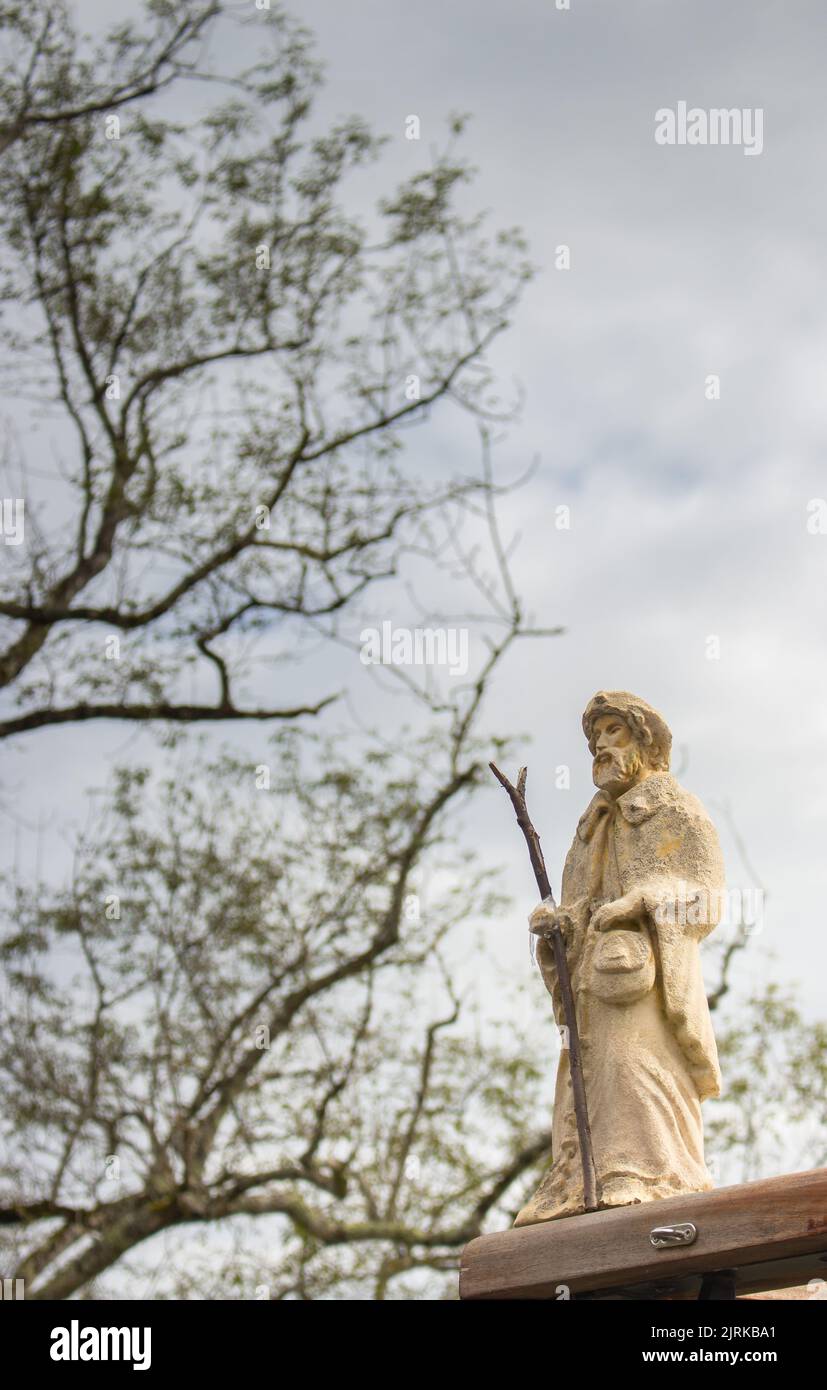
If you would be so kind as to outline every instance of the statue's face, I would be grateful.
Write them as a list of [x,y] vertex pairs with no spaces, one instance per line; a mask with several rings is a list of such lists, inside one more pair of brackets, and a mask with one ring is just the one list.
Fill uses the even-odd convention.
[[593,781],[598,788],[614,797],[619,796],[638,782],[645,775],[645,762],[638,744],[627,724],[616,715],[608,714],[596,718],[593,727],[595,754],[593,764]]

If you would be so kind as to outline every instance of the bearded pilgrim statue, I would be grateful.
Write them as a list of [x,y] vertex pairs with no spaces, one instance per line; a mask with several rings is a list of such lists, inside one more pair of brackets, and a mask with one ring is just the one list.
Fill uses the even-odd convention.
[[[580,1041],[600,1207],[614,1207],[707,1190],[713,1186],[704,1159],[701,1101],[720,1095],[720,1068],[700,966],[700,943],[717,924],[723,907],[724,871],[716,830],[698,799],[683,789],[669,771],[672,735],[662,716],[644,701],[626,692],[599,691],[589,703],[581,721],[592,757],[596,794],[579,822],[564,868],[560,908],[541,903],[530,916],[530,927],[540,938],[536,956],[560,1026],[565,1020],[551,946],[541,936],[556,920],[564,932]],[[564,1047],[558,1066],[552,1130],[553,1164],[514,1224],[522,1226],[584,1212],[583,1185],[568,1052]]]

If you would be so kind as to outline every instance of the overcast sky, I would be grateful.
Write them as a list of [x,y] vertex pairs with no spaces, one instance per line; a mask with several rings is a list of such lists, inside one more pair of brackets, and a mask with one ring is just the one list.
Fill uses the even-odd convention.
[[[381,167],[361,183],[366,201],[421,164],[442,140],[449,111],[472,113],[464,148],[479,171],[471,200],[503,224],[522,224],[540,271],[495,358],[505,380],[523,384],[526,406],[497,455],[509,475],[539,454],[538,472],[504,507],[506,529],[522,533],[514,572],[540,623],[565,625],[566,636],[521,649],[502,673],[487,716],[490,729],[524,731],[535,811],[555,883],[576,822],[593,790],[579,716],[596,688],[629,688],[662,710],[672,728],[683,780],[718,819],[731,883],[753,883],[718,807],[728,802],[754,868],[769,891],[764,933],[754,941],[742,977],[796,980],[810,1016],[823,1016],[827,701],[825,618],[827,535],[808,534],[808,501],[827,496],[825,309],[827,247],[823,166],[827,119],[823,58],[827,19],[822,0],[670,0],[573,0],[567,13],[548,0],[347,0],[302,0],[301,18],[315,31],[328,74],[319,117],[358,112],[393,139]],[[80,793],[137,741],[121,727],[83,727],[20,739],[3,760],[30,824],[45,815],[57,844],[78,809]],[[487,859],[504,865],[503,886],[521,901],[502,933],[503,960],[526,969],[525,916],[534,901],[523,846],[494,786],[471,830]],[[763,109],[763,150],[751,157],[738,147],[656,145],[655,111],[684,101],[692,106]],[[426,434],[429,458],[451,466],[473,461],[473,429],[438,413]],[[83,22],[115,21],[134,12],[123,0],[78,4]],[[564,762],[572,768],[571,791],[555,791],[551,770]],[[403,139],[409,114],[421,118],[420,143]],[[571,507],[571,530],[554,529],[554,508]],[[555,270],[554,249],[570,246],[571,270]],[[705,381],[720,376],[720,400],[706,399]],[[707,658],[710,636],[720,639],[720,659]]]

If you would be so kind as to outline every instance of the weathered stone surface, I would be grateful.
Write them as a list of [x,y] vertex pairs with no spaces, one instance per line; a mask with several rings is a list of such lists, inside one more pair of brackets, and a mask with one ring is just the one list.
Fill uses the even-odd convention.
[[[601,1207],[621,1206],[712,1188],[703,1153],[702,1099],[720,1094],[721,1076],[700,966],[699,943],[717,924],[723,907],[724,871],[716,830],[700,802],[682,788],[668,770],[672,736],[661,714],[629,692],[601,692],[589,702],[582,721],[593,759],[593,779],[598,790],[581,819],[565,865],[559,914],[567,917],[566,944],[575,1002]],[[553,1120],[553,1163],[538,1189],[516,1219],[518,1227],[583,1212],[582,1178],[567,1049],[563,1049],[558,1067]],[[560,1026],[565,1024],[551,946],[541,938],[536,956]],[[542,903],[531,915],[530,927],[541,936],[554,920],[554,910]]]

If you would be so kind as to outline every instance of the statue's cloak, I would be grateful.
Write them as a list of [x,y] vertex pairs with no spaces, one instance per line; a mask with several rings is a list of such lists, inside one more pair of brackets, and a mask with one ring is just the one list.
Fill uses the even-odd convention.
[[[700,966],[700,943],[718,923],[724,901],[725,881],[723,861],[716,829],[697,797],[683,789],[670,773],[654,773],[618,798],[614,839],[622,893],[642,892],[650,926],[656,939],[659,978],[665,1010],[697,1086],[700,1099],[719,1096],[721,1080],[718,1057]],[[592,850],[600,820],[612,807],[605,793],[597,793],[581,818],[564,867],[560,905],[572,916],[575,934],[568,953],[574,990],[591,913],[596,870]],[[556,976],[552,990],[558,1024],[564,1023]]]

